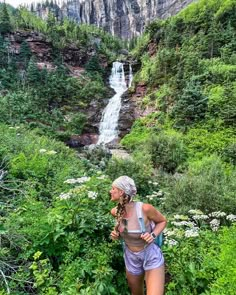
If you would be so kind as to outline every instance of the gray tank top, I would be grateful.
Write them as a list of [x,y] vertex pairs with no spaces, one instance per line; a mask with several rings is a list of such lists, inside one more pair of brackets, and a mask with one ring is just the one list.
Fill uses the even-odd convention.
[[[142,229],[139,221],[138,214],[138,210],[139,202],[133,202],[127,205],[126,206],[126,212],[123,218],[119,227],[119,230],[121,238],[123,238],[127,246],[133,246],[144,247],[147,243],[142,239],[140,237],[142,233]],[[145,225],[145,232],[151,232],[151,225],[148,221]]]

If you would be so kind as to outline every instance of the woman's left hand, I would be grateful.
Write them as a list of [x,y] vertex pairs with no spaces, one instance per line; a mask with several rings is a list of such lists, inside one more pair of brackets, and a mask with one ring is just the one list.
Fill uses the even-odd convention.
[[141,234],[141,238],[149,244],[153,242],[154,240],[150,233],[146,232],[146,233]]

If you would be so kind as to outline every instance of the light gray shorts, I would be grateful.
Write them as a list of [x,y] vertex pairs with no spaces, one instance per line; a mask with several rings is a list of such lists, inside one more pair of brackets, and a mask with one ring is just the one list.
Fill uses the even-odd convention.
[[135,252],[131,251],[125,244],[124,251],[124,259],[126,268],[128,272],[134,275],[139,275],[143,273],[147,270],[158,268],[164,264],[164,258],[162,253],[160,249],[155,243],[151,243],[151,244],[147,246],[142,250],[138,252]]

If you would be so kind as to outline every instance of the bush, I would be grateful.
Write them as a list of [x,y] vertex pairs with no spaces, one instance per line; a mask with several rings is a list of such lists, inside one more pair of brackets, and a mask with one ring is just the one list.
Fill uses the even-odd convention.
[[236,208],[236,201],[234,196],[235,186],[235,179],[236,171],[224,163],[216,156],[204,158],[200,161],[195,162],[190,165],[189,170],[184,175],[180,175],[176,178],[172,177],[167,185],[167,192],[164,207],[168,212],[172,212],[184,213],[191,209],[199,209],[208,212],[221,210],[227,212],[235,212]]
[[138,153],[133,159],[121,159],[115,158],[113,157],[108,163],[106,171],[106,175],[107,173],[113,181],[114,180],[118,177],[122,175],[126,175],[134,179],[135,182],[137,187],[138,194],[144,195],[149,193],[148,181],[150,180],[153,171],[150,159],[151,158],[147,155],[142,155]]
[[[221,157],[224,153],[226,157],[227,151],[227,147],[231,146],[235,141],[235,137],[233,128],[227,128],[222,129],[222,127],[217,130],[209,130],[209,126],[201,126],[194,128],[190,129],[184,137],[184,142],[188,149],[188,153],[190,158],[196,159],[200,159],[207,155],[211,155],[216,152]],[[229,153],[230,155],[230,150]]]
[[236,262],[235,252],[236,236],[236,226],[234,226],[229,228],[225,228],[221,233],[219,238],[220,250],[217,254],[210,257],[208,257],[208,263],[215,263],[217,270],[214,281],[213,280],[209,291],[204,294],[208,295],[235,295],[236,275],[236,266],[235,268]]
[[150,154],[154,167],[160,168],[167,172],[173,173],[176,169],[186,161],[187,157],[187,151],[180,134],[174,133],[161,133],[158,135],[153,135],[148,138],[146,142],[145,147],[146,152]]
[[170,281],[167,285],[165,295],[174,295],[204,294],[204,292],[208,287],[209,283],[213,280],[216,269],[216,265],[213,263],[204,263],[204,259],[217,256],[220,242],[220,240],[216,234],[210,231],[202,231],[198,237],[183,238],[175,245],[165,246],[163,250],[166,261],[167,268],[167,272],[170,277]]

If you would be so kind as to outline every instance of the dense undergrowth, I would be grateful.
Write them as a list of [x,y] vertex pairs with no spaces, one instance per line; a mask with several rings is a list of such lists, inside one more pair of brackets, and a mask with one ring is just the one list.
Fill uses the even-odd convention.
[[[135,94],[135,90],[138,85],[146,86],[146,95],[139,103],[141,109],[153,109],[151,114],[136,121],[133,126],[130,134],[126,135],[121,142],[132,153],[136,167],[140,161],[146,164],[146,170],[152,169],[162,193],[151,195],[154,204],[169,216],[173,216],[174,213],[188,215],[189,210],[196,209],[201,210],[202,218],[210,222],[209,215],[213,210],[225,214],[236,213],[235,188],[236,116],[235,80],[236,76],[235,41],[236,28],[235,23],[235,1],[209,1],[201,0],[190,5],[176,16],[168,19],[155,21],[148,26],[146,32],[138,41],[132,52],[133,58],[140,63],[140,70],[135,74],[133,88],[130,92]],[[228,228],[220,236],[211,235],[207,230],[191,241],[183,246],[174,233],[173,247],[171,251],[166,253],[168,269],[171,275],[166,294],[234,294],[233,285],[233,278],[235,274],[235,267],[230,264],[225,274],[220,270],[220,262],[210,261],[217,251],[222,251],[222,263],[227,265],[227,252],[230,248],[229,244],[233,243],[232,233],[236,229]],[[123,164],[113,163],[117,170],[123,171]],[[219,246],[215,247],[210,241],[217,239]],[[210,256],[205,257],[208,246],[210,247]],[[215,224],[223,222],[216,218]],[[179,254],[180,259],[176,258]]]
[[[71,133],[79,132],[86,120],[79,112],[81,106],[86,106],[91,98],[100,99],[104,90],[102,69],[98,68],[97,57],[85,66],[88,72],[81,80],[70,77],[60,62],[54,72],[39,71],[25,43],[18,57],[8,55],[6,40],[0,39],[1,86],[0,137],[0,295],[46,294],[129,295],[125,276],[121,244],[111,241],[109,235],[114,223],[109,213],[112,206],[108,192],[113,179],[124,173],[134,178],[139,192],[137,199],[155,205],[168,219],[168,227],[165,232],[165,242],[162,248],[166,262],[166,294],[173,295],[203,294],[208,295],[235,295],[236,262],[235,259],[236,218],[235,181],[235,48],[235,1],[207,1],[203,0],[191,5],[175,17],[150,24],[147,31],[133,51],[133,56],[141,62],[141,68],[135,77],[132,92],[140,82],[148,88],[140,107],[153,107],[153,114],[136,121],[130,134],[122,140],[122,144],[133,153],[130,160],[113,159],[102,150],[87,151],[86,159],[54,138],[64,139],[65,135],[57,135],[58,130]],[[22,21],[28,29],[35,28],[45,33],[46,25],[23,10]],[[20,58],[26,77],[20,78],[20,72],[16,70]],[[155,53],[149,54],[148,47],[156,47]],[[71,112],[76,105],[78,113]],[[0,28],[7,28],[0,21]]]

